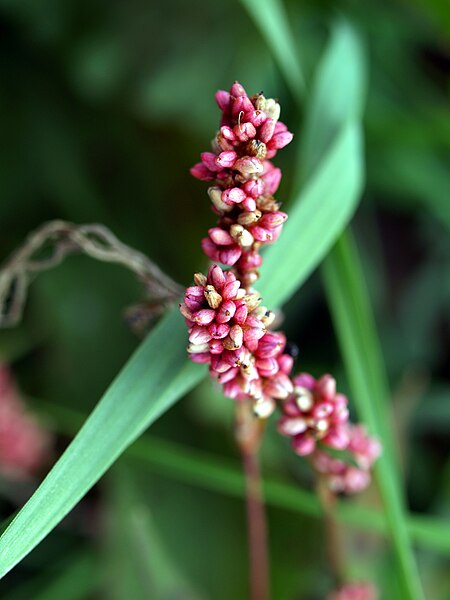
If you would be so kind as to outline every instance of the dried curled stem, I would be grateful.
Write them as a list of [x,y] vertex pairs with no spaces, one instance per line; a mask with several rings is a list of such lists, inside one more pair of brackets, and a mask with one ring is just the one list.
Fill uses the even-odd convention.
[[[182,288],[163,272],[144,254],[124,244],[105,226],[98,224],[77,225],[66,221],[56,220],[44,224],[29,235],[22,246],[12,254],[0,271],[0,327],[12,327],[21,320],[30,282],[37,273],[50,269],[60,264],[67,255],[78,252],[82,252],[100,261],[121,264],[133,272],[144,285],[148,299],[157,305],[161,306],[176,300],[182,292]],[[39,253],[50,250],[50,256],[39,258]]]

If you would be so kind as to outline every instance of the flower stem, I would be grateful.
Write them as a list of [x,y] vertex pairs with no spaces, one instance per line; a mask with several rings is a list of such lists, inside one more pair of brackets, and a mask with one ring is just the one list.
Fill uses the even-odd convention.
[[236,425],[235,430],[236,440],[240,450],[245,480],[247,523],[250,578],[250,600],[269,600],[269,563],[267,537],[266,515],[262,491],[262,485],[258,454],[263,432],[263,423],[254,417],[250,403],[244,402],[238,402],[236,406]]
[[334,511],[336,500],[336,496],[329,488],[325,479],[318,474],[317,487],[317,493],[324,512],[324,520],[326,536],[326,542],[327,556],[333,577],[337,586],[339,586],[345,583],[345,559],[341,528],[335,516]]

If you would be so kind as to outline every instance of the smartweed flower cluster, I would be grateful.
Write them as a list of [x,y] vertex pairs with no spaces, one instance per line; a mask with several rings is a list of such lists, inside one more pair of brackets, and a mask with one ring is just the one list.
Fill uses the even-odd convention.
[[[281,171],[270,162],[279,150],[290,142],[294,136],[280,120],[280,105],[276,100],[267,98],[261,93],[249,97],[243,87],[236,81],[229,91],[217,91],[216,100],[222,114],[219,130],[212,143],[212,151],[201,153],[201,161],[190,170],[194,177],[210,183],[208,193],[217,222],[202,241],[203,250],[213,263],[206,274],[194,274],[194,285],[187,288],[180,310],[189,329],[188,354],[194,362],[209,364],[210,374],[222,387],[224,394],[237,402],[251,401],[256,418],[266,419],[278,408],[281,414],[278,423],[280,433],[291,438],[293,450],[301,456],[308,456],[312,465],[333,491],[349,493],[360,491],[370,483],[370,470],[381,449],[378,441],[368,436],[363,426],[350,424],[346,397],[336,391],[336,380],[330,375],[324,375],[318,379],[307,373],[291,376],[294,360],[283,332],[271,330],[276,314],[263,301],[255,286],[263,260],[260,251],[262,247],[277,240],[288,217],[274,197],[281,179]],[[327,453],[328,449],[342,451],[349,460]],[[226,271],[218,263],[229,267]]]

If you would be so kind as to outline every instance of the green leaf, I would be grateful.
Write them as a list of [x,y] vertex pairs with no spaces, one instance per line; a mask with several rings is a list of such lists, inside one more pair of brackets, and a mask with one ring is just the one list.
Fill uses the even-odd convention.
[[335,139],[339,135],[344,124],[354,119],[360,119],[366,90],[366,72],[363,48],[360,40],[351,26],[346,21],[340,21],[333,28],[331,38],[316,73],[313,89],[306,102],[306,117],[302,134],[302,146],[300,171],[303,175],[303,179],[312,172]]
[[186,360],[185,348],[186,326],[175,307],[165,316],[132,357],[107,391],[78,434],[38,489],[3,534],[0,539],[0,576],[4,576],[46,536],[79,501],[130,443],[134,441],[145,429],[205,375],[205,369]]
[[288,17],[281,0],[264,0],[264,2],[257,0],[240,0],[260,30],[263,37],[271,50],[284,77],[294,97],[300,102],[303,95],[304,85],[304,81],[299,61],[298,61],[292,34],[289,25]]

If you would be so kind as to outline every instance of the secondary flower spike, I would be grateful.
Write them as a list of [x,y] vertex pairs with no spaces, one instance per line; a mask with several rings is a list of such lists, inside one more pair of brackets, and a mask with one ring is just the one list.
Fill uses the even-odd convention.
[[191,169],[191,173],[199,179],[214,183],[208,190],[213,210],[218,216],[217,225],[208,231],[208,236],[202,240],[202,249],[212,261],[235,267],[236,274],[245,287],[249,287],[256,281],[262,261],[259,250],[263,245],[274,242],[279,236],[287,215],[280,210],[280,204],[273,198],[281,179],[281,171],[270,162],[277,152],[291,141],[293,136],[279,119],[281,107],[275,99],[266,99],[262,93],[249,97],[243,87],[237,81],[228,92],[222,90],[216,93],[217,104],[222,112],[221,125],[212,143],[212,151],[201,153],[201,161]]

